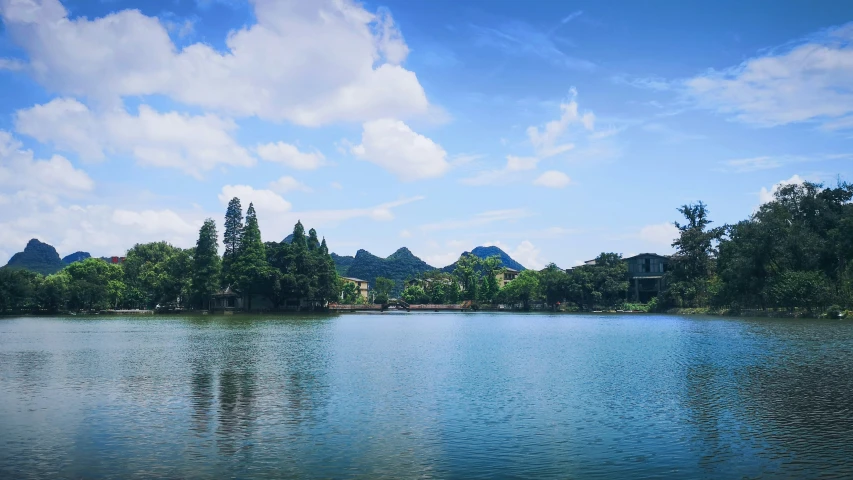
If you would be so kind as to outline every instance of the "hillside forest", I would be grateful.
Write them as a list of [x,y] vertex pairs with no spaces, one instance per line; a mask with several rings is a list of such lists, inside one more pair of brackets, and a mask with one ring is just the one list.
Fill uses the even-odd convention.
[[[628,303],[628,271],[620,253],[600,253],[595,263],[566,270],[551,264],[541,270],[523,270],[503,288],[498,278],[505,268],[505,258],[465,252],[451,268],[432,269],[404,248],[384,260],[361,250],[355,257],[333,256],[313,228],[306,232],[299,221],[287,241],[262,243],[257,215],[251,203],[244,218],[239,198],[233,198],[226,211],[223,236],[224,254],[220,256],[216,223],[210,218],[202,225],[195,248],[182,249],[163,242],[137,244],[127,252],[125,262],[116,264],[93,257],[71,262],[47,275],[11,264],[0,269],[0,313],[83,311],[124,308],[149,308],[166,305],[185,310],[206,310],[212,294],[229,285],[248,299],[262,295],[277,309],[322,309],[331,302],[355,303],[363,301],[353,286],[343,281],[340,274],[369,276],[373,301],[381,303],[397,296],[409,303],[455,303],[467,301],[474,307],[500,304],[519,309],[543,307],[553,310],[587,310],[637,307]],[[731,225],[714,226],[708,206],[701,202],[677,208],[682,218],[674,223],[679,232],[664,280],[665,290],[644,309],[711,308],[735,312],[752,309],[839,313],[853,306],[853,189],[843,181],[832,187],[809,182],[781,187],[747,219]],[[359,263],[364,271],[351,271]]]

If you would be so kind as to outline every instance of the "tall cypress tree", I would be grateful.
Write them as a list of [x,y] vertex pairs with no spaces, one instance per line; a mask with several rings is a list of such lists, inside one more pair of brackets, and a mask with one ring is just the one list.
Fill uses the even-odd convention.
[[240,246],[233,264],[231,273],[236,285],[243,293],[247,300],[246,306],[251,310],[251,295],[261,289],[261,284],[268,276],[268,264],[264,245],[262,241],[256,213],[252,203],[250,203],[246,216],[246,221],[240,237]]
[[221,260],[218,253],[218,237],[215,223],[213,219],[207,218],[200,230],[193,259],[192,286],[192,292],[193,302],[196,307],[205,308],[208,304],[211,295],[216,292],[219,286],[221,270]]
[[222,274],[224,283],[232,283],[234,279],[231,272],[232,266],[240,249],[241,241],[241,237],[243,230],[243,217],[241,204],[239,198],[235,197],[229,201],[225,217],[224,245],[225,249],[222,261]]
[[304,227],[301,223],[301,221],[297,221],[294,227],[292,240],[291,245],[298,247],[305,248],[307,247],[307,242],[305,236],[305,232]]
[[312,227],[309,231],[307,242],[308,249],[312,251],[318,249],[320,245],[316,230]]

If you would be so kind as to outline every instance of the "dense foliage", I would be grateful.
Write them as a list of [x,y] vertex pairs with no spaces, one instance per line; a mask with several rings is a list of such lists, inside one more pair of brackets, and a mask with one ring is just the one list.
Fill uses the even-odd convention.
[[[313,228],[306,236],[301,222],[294,227],[294,240],[291,244],[271,242],[263,244],[257,216],[253,205],[249,205],[244,222],[239,199],[234,198],[229,204],[225,222],[228,227],[225,249],[229,263],[225,272],[224,259],[219,256],[216,223],[208,218],[201,227],[195,248],[182,249],[163,242],[137,244],[129,250],[123,263],[110,263],[102,259],[88,258],[71,263],[55,273],[45,275],[12,265],[0,269],[0,313],[86,311],[127,308],[152,309],[157,307],[173,309],[209,309],[211,296],[228,285],[243,298],[245,306],[251,309],[255,299],[267,299],[274,307],[316,308],[338,299],[341,293],[339,279],[324,239],[320,242]],[[29,249],[46,250],[30,241]],[[53,248],[48,245],[53,257],[61,261]]]
[[[689,277],[678,269],[669,274],[671,286],[662,300],[662,306],[709,306],[758,309],[775,308],[813,310],[853,306],[853,266],[850,261],[853,256],[853,185],[842,183],[833,188],[825,188],[822,184],[807,183],[783,186],[775,194],[773,201],[763,204],[749,219],[718,229],[698,229],[689,233],[684,231],[674,245],[677,249],[676,257],[692,258],[699,268],[689,271]],[[681,287],[689,279],[692,289]],[[705,239],[704,243],[694,242],[692,238]],[[708,291],[703,296],[702,287]]]

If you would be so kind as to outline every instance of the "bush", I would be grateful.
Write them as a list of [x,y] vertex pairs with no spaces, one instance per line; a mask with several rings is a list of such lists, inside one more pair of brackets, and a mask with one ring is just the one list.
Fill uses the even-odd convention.
[[827,318],[836,319],[840,318],[844,318],[846,313],[839,305],[833,305],[828,308],[826,312]]
[[648,302],[646,306],[648,312],[655,312],[659,310],[660,306],[658,300],[658,296],[654,297]]

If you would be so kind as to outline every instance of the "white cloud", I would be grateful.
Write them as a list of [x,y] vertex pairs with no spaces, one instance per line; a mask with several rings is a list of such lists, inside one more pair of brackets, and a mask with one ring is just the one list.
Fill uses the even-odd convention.
[[648,225],[641,228],[638,235],[640,239],[652,244],[662,247],[670,248],[673,241],[679,236],[679,232],[673,223],[662,223],[660,224]]
[[315,126],[338,121],[362,121],[382,117],[429,113],[430,106],[415,74],[400,65],[409,51],[391,16],[382,9],[375,15],[351,0],[330,0],[310,2],[295,0],[256,0],[252,3],[257,24],[229,32],[224,53],[203,42],[179,48],[171,40],[165,24],[136,10],[124,10],[90,20],[84,17],[72,18],[58,0],[1,0],[0,11],[8,34],[29,55],[29,69],[36,80],[53,91],[90,98],[101,104],[115,105],[121,97],[161,94],[188,105],[220,110],[235,115],[289,121],[302,125]]
[[21,251],[29,239],[37,238],[54,246],[62,256],[78,251],[86,251],[96,256],[123,255],[133,244],[156,241],[166,241],[182,248],[192,247],[198,235],[198,230],[204,217],[196,213],[182,213],[167,209],[138,211],[127,209],[117,209],[107,205],[37,205],[27,201],[16,202],[13,208],[0,210],[0,253],[5,253],[7,259],[14,252]]
[[798,175],[794,175],[790,178],[779,182],[772,186],[769,190],[763,186],[759,192],[759,205],[768,203],[774,200],[776,194],[781,187],[788,185],[797,185],[802,184],[806,181]]
[[420,230],[426,232],[431,231],[450,230],[479,227],[496,222],[509,222],[528,217],[531,215],[526,209],[517,209],[495,210],[480,213],[463,220],[451,220],[421,225]]
[[0,189],[7,191],[14,191],[19,198],[23,196],[48,201],[53,201],[57,195],[73,196],[94,190],[94,182],[87,173],[74,167],[66,158],[56,155],[47,160],[36,160],[31,150],[22,150],[22,146],[10,133],[0,130]]
[[513,248],[499,241],[493,242],[486,242],[483,246],[496,246],[507,253],[509,256],[527,268],[537,270],[544,268],[547,264],[541,257],[541,250],[533,245],[529,240],[523,240],[517,247]]
[[853,158],[853,154],[842,153],[840,154],[828,154],[794,155],[764,156],[740,159],[735,159],[722,162],[728,168],[723,171],[728,170],[741,173],[772,169],[796,163],[814,162],[838,160],[848,160]]
[[4,58],[0,58],[0,70],[4,70],[17,71],[25,69],[25,63],[19,60],[15,59]]
[[518,178],[515,174],[516,172],[534,170],[538,164],[540,158],[534,157],[522,157],[509,155],[506,157],[507,162],[504,168],[495,170],[486,170],[479,172],[471,177],[462,179],[461,182],[465,184],[476,186],[493,185],[507,183]]
[[417,256],[429,265],[437,268],[441,268],[452,264],[460,258],[462,252],[453,252],[419,255]]
[[165,232],[171,232],[175,234],[189,236],[198,231],[198,227],[182,218],[182,217],[173,211],[169,210],[153,210],[135,211],[118,209],[113,211],[112,220],[115,224],[125,228],[129,227],[144,234],[157,234]]
[[767,54],[750,59],[737,66],[720,71],[713,70],[685,81],[688,92],[695,97],[702,106],[733,115],[738,120],[759,125],[770,126],[809,121],[819,121],[827,128],[848,128],[853,114],[853,92],[849,87],[853,72],[853,22],[838,28],[831,29],[801,41],[792,48],[774,50]]
[[545,172],[532,182],[536,185],[552,188],[563,188],[571,183],[569,176],[562,172],[552,170]]
[[174,112],[160,113],[145,105],[139,106],[138,115],[132,115],[123,109],[109,110],[98,114],[75,99],[55,99],[49,103],[18,111],[16,115],[16,130],[44,143],[51,142],[59,149],[75,152],[85,159],[100,160],[113,153],[132,155],[140,165],[175,168],[196,177],[218,165],[250,166],[254,164],[254,160],[245,149],[237,144],[231,133],[238,126],[233,122],[211,114],[195,116]]
[[527,128],[527,135],[536,152],[539,157],[549,157],[572,149],[576,146],[570,142],[558,144],[559,139],[563,138],[570,126],[580,125],[587,131],[594,131],[595,115],[591,112],[586,112],[581,115],[578,110],[577,91],[573,87],[570,92],[571,98],[569,102],[561,102],[560,106],[561,114],[560,118],[546,123],[542,128],[531,126]]
[[408,230],[402,230],[400,233],[400,237],[403,238],[410,238],[412,237],[412,233]]
[[290,176],[283,176],[277,180],[270,183],[270,190],[282,194],[292,191],[302,191],[308,193],[313,191],[310,187]]
[[762,156],[749,158],[729,160],[723,163],[736,172],[740,173],[777,168],[783,165],[784,162],[780,161],[780,159],[768,156]]
[[235,197],[239,198],[244,209],[248,208],[249,203],[253,203],[259,217],[266,215],[276,214],[291,211],[291,204],[273,191],[264,189],[254,189],[253,187],[245,185],[224,185],[218,197],[222,205],[227,205],[230,200]]
[[256,149],[259,156],[263,159],[272,162],[282,163],[292,168],[300,170],[312,170],[322,166],[325,162],[325,157],[321,152],[317,151],[308,153],[300,152],[296,146],[282,142],[272,143],[258,145]]
[[343,189],[343,186],[338,182],[331,182],[330,185],[333,188],[337,190],[339,190]]
[[362,143],[352,147],[351,152],[359,158],[375,164],[389,171],[404,181],[432,178],[441,176],[450,168],[446,159],[447,155],[443,148],[428,138],[413,131],[402,121],[387,118],[370,121],[363,124]]

